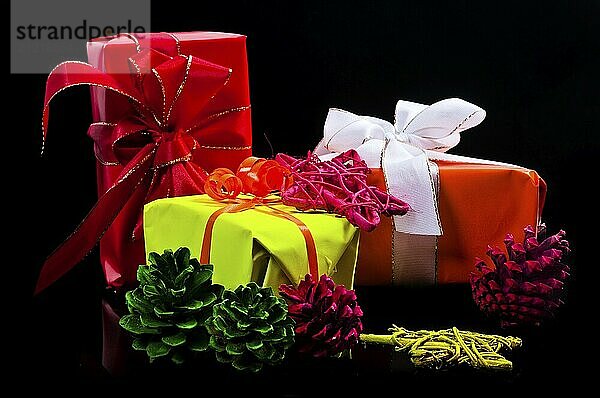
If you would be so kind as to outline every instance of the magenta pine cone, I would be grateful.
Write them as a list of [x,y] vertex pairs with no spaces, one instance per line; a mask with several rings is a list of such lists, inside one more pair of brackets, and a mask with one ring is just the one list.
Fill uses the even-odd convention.
[[487,253],[495,265],[492,269],[482,259],[477,259],[476,267],[478,271],[471,273],[470,280],[474,300],[481,310],[490,316],[499,318],[502,327],[508,327],[528,324],[539,325],[543,319],[553,317],[556,310],[562,304],[561,297],[564,292],[565,281],[569,275],[569,267],[563,263],[563,256],[569,253],[569,244],[562,230],[539,243],[534,229],[530,225],[525,230],[524,244],[516,243],[512,234],[507,234],[504,240],[509,257],[498,248],[489,246]]
[[322,275],[317,283],[309,273],[299,284],[297,288],[291,285],[281,285],[279,289],[280,293],[288,302],[288,314],[296,323],[296,341],[300,352],[307,353],[315,357],[322,357],[335,356],[352,347],[358,342],[362,327],[361,317],[363,313],[357,302],[355,291],[346,289],[343,285],[336,285],[333,280],[326,275]]

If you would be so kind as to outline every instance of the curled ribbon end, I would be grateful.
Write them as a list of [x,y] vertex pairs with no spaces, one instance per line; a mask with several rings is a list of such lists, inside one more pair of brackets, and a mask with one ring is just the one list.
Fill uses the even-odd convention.
[[241,193],[243,186],[242,180],[230,170],[226,168],[217,168],[208,177],[205,183],[204,188],[205,192],[212,198],[216,200],[234,199]]
[[54,282],[57,278],[51,278],[48,274],[43,271],[42,271],[36,283],[36,285],[33,294],[34,297],[38,295]]
[[33,295],[34,296],[36,296],[44,290],[46,286],[41,285],[40,282],[41,281],[38,281],[35,288]]

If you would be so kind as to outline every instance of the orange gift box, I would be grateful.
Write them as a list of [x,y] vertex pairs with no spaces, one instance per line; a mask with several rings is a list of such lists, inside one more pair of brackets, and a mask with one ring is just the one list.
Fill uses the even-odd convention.
[[427,105],[401,100],[396,104],[394,124],[379,118],[358,115],[336,108],[330,109],[324,127],[323,138],[313,152],[322,159],[326,160],[348,150],[355,150],[371,170],[368,182],[409,204],[411,208],[407,214],[384,218],[373,232],[361,231],[359,254],[355,285],[430,285],[440,283],[467,283],[477,257],[484,258],[488,245],[501,245],[507,232],[513,233],[517,239],[527,225],[538,226],[546,192],[546,185],[536,172],[522,167],[488,160],[464,157],[445,153],[459,143],[463,131],[476,126],[484,120],[486,113],[482,108],[458,98],[449,98]]
[[[519,236],[526,225],[538,225],[545,198],[546,184],[535,171],[516,167],[437,161],[440,183],[438,195],[439,210],[443,231],[442,236],[413,236],[394,231],[392,218],[382,218],[381,224],[372,232],[361,232],[356,285],[384,285],[412,283],[414,271],[423,274],[423,270],[401,270],[401,264],[395,264],[394,259],[404,253],[394,254],[394,250],[409,251],[412,256],[431,255],[429,260],[433,269],[430,277],[418,277],[418,283],[442,283],[453,283],[468,282],[469,273],[474,269],[475,257],[484,257],[488,244],[502,244],[505,234],[510,231],[520,240]],[[381,169],[373,169],[369,179],[369,183],[385,190],[386,186]],[[414,253],[420,251],[427,253]]]

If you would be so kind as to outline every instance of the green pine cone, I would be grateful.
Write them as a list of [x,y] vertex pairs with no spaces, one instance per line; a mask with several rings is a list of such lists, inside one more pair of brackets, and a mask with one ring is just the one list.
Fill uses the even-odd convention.
[[197,259],[191,259],[189,248],[182,247],[174,253],[170,250],[165,250],[163,255],[154,252],[149,255],[148,265],[140,265],[137,272],[137,278],[140,283],[139,287],[126,293],[126,301],[130,314],[123,316],[119,322],[122,327],[133,334],[135,338],[132,345],[134,349],[146,351],[151,362],[159,357],[170,357],[173,362],[179,364],[184,361],[187,353],[205,351],[209,345],[209,336],[205,323],[212,313],[213,306],[221,299],[224,288],[220,285],[212,284],[213,265],[201,265]]
[[210,347],[216,351],[216,357],[219,362],[230,363],[237,369],[256,372],[262,369],[264,363],[273,365],[281,362],[284,358],[286,350],[294,343],[294,321],[288,317],[287,304],[284,300],[275,296],[271,288],[260,288],[256,283],[252,282],[245,286],[240,286],[234,291],[225,291],[221,302],[214,305],[212,315],[207,322],[207,327],[210,334]]

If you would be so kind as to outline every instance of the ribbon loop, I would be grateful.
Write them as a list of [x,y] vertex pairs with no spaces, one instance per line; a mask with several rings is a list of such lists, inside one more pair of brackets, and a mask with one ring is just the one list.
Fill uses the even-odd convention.
[[216,200],[220,200],[233,199],[237,198],[242,191],[243,185],[241,179],[230,170],[225,168],[218,168],[211,173],[206,180],[204,188],[206,193],[212,198]]
[[244,192],[253,194],[258,197],[264,197],[275,191],[281,191],[285,186],[290,184],[290,172],[274,160],[254,157],[249,157],[240,164],[236,174],[241,180],[243,184],[243,188]]
[[370,168],[382,168],[385,176],[388,192],[410,204],[412,210],[403,217],[394,216],[395,231],[420,235],[441,235],[442,231],[437,204],[437,199],[429,164],[430,151],[444,152],[457,145],[460,140],[460,132],[477,125],[485,118],[485,111],[477,106],[458,98],[451,98],[440,101],[429,106],[407,101],[398,101],[395,112],[395,124],[373,117],[361,116],[339,109],[330,109],[324,127],[324,137],[313,151],[325,161],[344,151],[355,149]]
[[[396,106],[396,118],[395,127],[397,131],[408,134],[415,139],[414,144],[422,149],[438,150],[444,152],[458,144],[461,132],[479,124],[484,120],[486,113],[482,108],[458,98],[450,98],[436,102],[430,106],[399,100]],[[441,141],[447,144],[444,148],[435,149]]]

